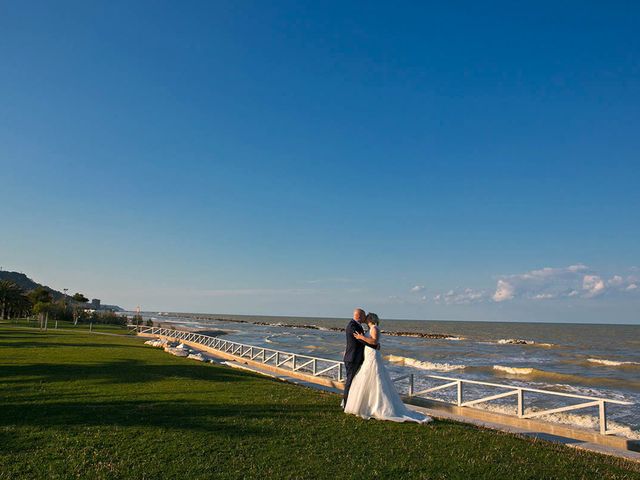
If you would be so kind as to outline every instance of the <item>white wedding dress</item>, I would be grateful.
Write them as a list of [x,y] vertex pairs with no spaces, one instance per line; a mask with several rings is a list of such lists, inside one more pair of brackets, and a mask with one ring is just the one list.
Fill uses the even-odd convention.
[[411,410],[404,404],[397,391],[384,364],[380,350],[365,347],[364,361],[352,382],[345,408],[345,413],[353,414],[366,419],[374,418],[380,420],[399,422],[411,422],[426,423],[431,422],[431,418],[418,412]]

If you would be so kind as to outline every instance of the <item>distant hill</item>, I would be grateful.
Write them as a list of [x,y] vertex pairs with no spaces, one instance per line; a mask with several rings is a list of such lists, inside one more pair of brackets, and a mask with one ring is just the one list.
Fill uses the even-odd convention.
[[[8,271],[0,271],[0,280],[4,280],[11,281],[27,291],[31,291],[38,287],[42,287],[50,292],[54,300],[60,299],[65,295],[61,292],[53,289],[45,285],[36,282],[24,274],[24,273]],[[100,304],[99,309],[103,310],[125,311],[121,307],[114,305],[110,305]]]

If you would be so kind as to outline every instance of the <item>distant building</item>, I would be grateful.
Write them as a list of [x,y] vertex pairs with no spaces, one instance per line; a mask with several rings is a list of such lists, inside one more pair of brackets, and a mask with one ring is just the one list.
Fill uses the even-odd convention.
[[99,299],[92,299],[91,302],[91,307],[95,310],[99,310],[100,308],[101,300]]

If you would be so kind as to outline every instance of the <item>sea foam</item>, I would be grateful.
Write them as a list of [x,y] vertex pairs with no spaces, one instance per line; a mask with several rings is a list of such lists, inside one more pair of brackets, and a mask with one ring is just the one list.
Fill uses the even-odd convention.
[[463,369],[467,367],[465,365],[461,365],[445,363],[435,363],[427,361],[423,361],[408,357],[392,355],[388,355],[383,357],[392,364],[411,367],[423,370],[438,371],[449,371]]
[[640,362],[626,361],[617,361],[605,359],[592,358],[588,358],[588,362],[601,365],[610,366],[640,366]]
[[531,375],[535,370],[534,368],[522,367],[511,367],[498,365],[494,365],[493,368],[494,370],[501,371],[507,373],[511,375]]
[[[538,418],[554,423],[569,425],[595,430],[599,429],[599,418],[593,415],[563,412],[539,416]],[[640,439],[640,432],[610,419],[607,421],[609,429],[616,430],[616,433],[630,439]],[[474,407],[493,412],[511,415],[515,414],[515,406],[484,402],[479,404],[474,405]],[[533,409],[527,409],[527,413],[537,410],[536,408]]]

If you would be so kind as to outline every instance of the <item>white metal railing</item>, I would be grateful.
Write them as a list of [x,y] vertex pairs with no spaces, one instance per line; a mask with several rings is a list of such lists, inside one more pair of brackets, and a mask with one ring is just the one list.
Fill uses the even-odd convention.
[[287,352],[244,344],[220,338],[191,332],[158,327],[135,326],[135,330],[139,333],[168,337],[199,344],[241,358],[247,359],[286,370],[308,374],[313,376],[331,379],[340,382],[344,381],[344,366],[343,362]]
[[[516,396],[516,414],[519,418],[528,419],[558,413],[593,407],[599,407],[599,430],[602,435],[614,434],[620,430],[611,430],[607,428],[607,404],[628,405],[633,405],[632,402],[595,397],[546,390],[472,380],[434,375],[419,375],[422,377],[446,382],[445,383],[415,392],[415,374],[408,374],[394,379],[394,383],[404,380],[409,380],[408,397],[419,397],[431,392],[456,387],[456,401],[450,403],[462,407],[467,407],[511,396]],[[566,398],[584,400],[579,403],[553,408],[532,410],[525,409],[525,392]],[[464,385],[479,385],[506,391],[492,395],[469,400],[465,400],[464,391]]]
[[[427,378],[445,382],[445,383],[415,392],[415,374],[411,373],[393,379],[394,383],[408,379],[408,397],[425,398],[425,394],[449,388],[456,388],[456,400],[449,403],[462,407],[470,407],[478,404],[512,396],[516,396],[516,416],[525,419],[598,406],[599,412],[599,430],[602,435],[615,434],[618,430],[607,429],[607,408],[608,404],[625,405],[633,405],[632,402],[595,397],[524,387],[435,375],[421,374],[419,378]],[[216,337],[191,332],[151,326],[132,326],[139,333],[162,336],[192,342],[238,357],[255,361],[294,372],[297,371],[317,377],[328,378],[340,382],[344,381],[344,362],[248,345]],[[579,399],[583,402],[555,408],[536,410],[525,408],[525,392],[553,396],[568,399]],[[505,391],[493,395],[465,400],[464,385],[479,385]]]

